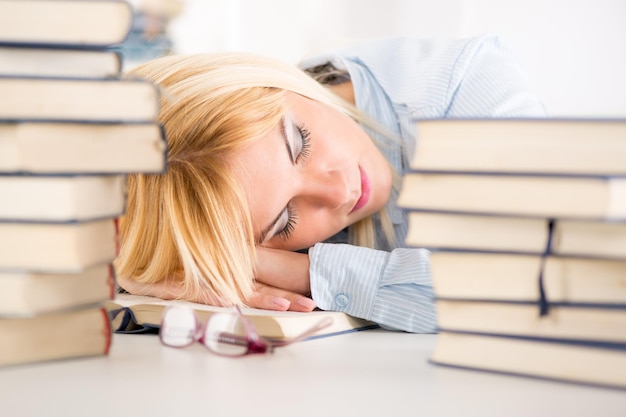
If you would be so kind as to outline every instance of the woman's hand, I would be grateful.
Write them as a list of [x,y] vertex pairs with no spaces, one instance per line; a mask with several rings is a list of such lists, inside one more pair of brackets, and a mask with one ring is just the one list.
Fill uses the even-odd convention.
[[306,296],[290,291],[274,287],[258,282],[255,285],[254,293],[246,300],[246,304],[250,307],[270,310],[283,311],[291,311],[308,312],[313,310],[316,306],[315,302]]

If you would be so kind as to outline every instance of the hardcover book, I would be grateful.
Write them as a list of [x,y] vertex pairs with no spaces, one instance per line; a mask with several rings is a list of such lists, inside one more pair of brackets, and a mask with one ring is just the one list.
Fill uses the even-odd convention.
[[437,337],[437,343],[431,360],[433,364],[513,375],[613,388],[626,389],[626,345],[604,345],[600,343],[573,343],[549,341],[538,339],[507,337],[457,332],[440,332]]
[[439,119],[419,121],[417,148],[410,164],[411,168],[423,171],[437,171],[500,173],[504,172],[548,174],[626,175],[626,119]]
[[159,90],[153,83],[140,79],[98,79],[76,78],[13,77],[4,76],[0,78],[0,96],[4,97],[0,103],[0,119],[25,120],[78,121],[118,123],[127,122],[150,122],[155,120],[159,105]]
[[116,256],[117,232],[115,221],[111,218],[97,221],[58,223],[28,223],[0,222],[0,270],[8,271],[12,270],[50,273],[77,272],[89,267],[99,264],[112,262]]
[[535,218],[417,211],[409,211],[408,216],[409,229],[405,241],[407,245],[432,249],[486,251],[541,254],[545,252],[560,255],[626,259],[626,222],[612,222]]
[[0,175],[0,222],[72,222],[96,219],[119,217],[125,210],[125,190],[126,184],[124,175],[94,175],[90,176],[72,175],[8,175]]
[[0,43],[9,44],[83,47],[84,48],[101,48],[120,43],[126,39],[131,29],[133,18],[133,12],[129,2],[114,0],[94,0],[86,1],[64,0],[2,0],[0,4]]
[[28,317],[16,318],[0,318],[0,334],[2,338],[0,345],[0,366],[14,365],[46,361],[93,356],[102,356],[107,354],[111,345],[112,337],[110,322],[106,312],[100,305]]
[[99,303],[114,298],[116,285],[113,266],[109,263],[103,263],[73,272],[61,272],[57,273],[8,270],[0,270],[0,317],[19,316],[30,316]]
[[398,200],[399,206],[409,209],[466,213],[508,215],[512,216],[596,220],[626,220],[626,177],[570,177],[502,174],[494,175],[410,172],[404,175],[401,191]]
[[65,174],[122,174],[139,172],[148,173],[160,173],[165,171],[167,146],[163,129],[158,123],[130,123],[124,124],[27,121],[15,122],[0,119],[0,173]]
[[539,307],[537,302],[486,300],[482,301],[466,300],[437,299],[436,303],[439,331],[455,331],[484,333],[498,335],[511,335],[542,338],[548,340],[556,339],[561,340],[589,342],[618,343],[626,344],[626,300],[621,304],[575,304],[554,302],[550,305],[548,313],[544,316],[539,315]]
[[0,46],[0,75],[5,76],[59,77],[64,78],[111,78],[120,76],[122,69],[122,57],[117,51],[107,50],[70,49],[36,47]]

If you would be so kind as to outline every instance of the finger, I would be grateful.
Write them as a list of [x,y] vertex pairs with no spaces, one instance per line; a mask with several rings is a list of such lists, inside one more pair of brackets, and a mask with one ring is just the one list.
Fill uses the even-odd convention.
[[291,303],[288,299],[271,295],[267,295],[256,292],[246,300],[247,305],[250,307],[269,310],[282,311],[286,311],[290,309]]
[[263,284],[257,283],[255,292],[248,300],[249,305],[253,307],[282,311],[286,310],[304,312],[312,311],[316,306],[315,302],[309,298],[296,293],[269,286]]
[[316,306],[315,302],[311,299],[298,293],[274,287],[264,284],[258,283],[256,288],[258,292],[266,296],[282,298],[288,300],[290,303],[289,310],[292,311],[308,312],[313,310]]

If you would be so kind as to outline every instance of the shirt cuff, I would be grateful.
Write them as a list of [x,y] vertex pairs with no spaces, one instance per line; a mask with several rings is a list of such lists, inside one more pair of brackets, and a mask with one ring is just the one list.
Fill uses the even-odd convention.
[[319,243],[309,253],[311,264],[310,271],[312,296],[318,307],[324,310],[341,311],[353,316],[376,322],[382,327],[420,333],[431,333],[436,331],[437,322],[434,297],[430,272],[430,252],[424,249],[410,248],[401,248],[388,252],[344,244],[333,244]]
[[311,294],[318,307],[325,310],[341,311],[356,317],[371,320],[372,309],[387,258],[389,254],[385,252],[346,244],[336,244],[318,243],[309,252],[310,262]]

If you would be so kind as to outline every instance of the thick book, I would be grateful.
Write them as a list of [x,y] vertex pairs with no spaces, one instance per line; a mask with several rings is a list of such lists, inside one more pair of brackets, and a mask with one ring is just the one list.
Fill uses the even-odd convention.
[[574,343],[549,341],[538,339],[495,336],[480,334],[448,332],[440,332],[437,336],[437,343],[430,360],[434,364],[460,368],[493,372],[497,373],[613,388],[626,389],[626,344],[619,345],[596,343]]
[[446,299],[436,299],[436,308],[439,331],[455,331],[474,332],[501,335],[511,335],[575,341],[590,341],[626,344],[626,299],[622,300],[622,304],[595,304],[551,303],[547,314],[540,316],[538,302],[499,301],[495,300],[476,301],[472,300],[467,301]]
[[133,123],[119,124],[97,123],[43,122],[32,121],[14,122],[0,119],[0,173],[69,174],[118,174],[139,172],[148,173],[162,173],[166,168],[166,156],[167,146],[163,127],[156,123]]
[[65,0],[2,0],[0,4],[0,44],[19,44],[57,46],[70,46],[78,48],[102,48],[123,42],[130,32],[133,21],[133,10],[128,2],[115,0],[93,0],[87,1]]
[[113,266],[109,263],[105,263],[86,268],[75,272],[59,273],[50,273],[8,270],[0,270],[0,317],[19,316],[30,316],[99,303],[114,298],[116,285]]
[[48,273],[77,272],[94,265],[112,262],[116,256],[117,232],[115,221],[111,218],[97,221],[61,223],[28,223],[0,222],[0,270],[9,271],[35,271]]
[[[336,335],[345,333],[372,329],[378,327],[375,323],[350,316],[341,312],[323,311],[301,312],[278,311],[266,310],[242,307],[243,314],[251,320],[259,334],[264,337],[274,339],[284,339],[296,336],[326,317],[332,318],[332,324],[316,333],[312,338]],[[223,307],[218,307],[178,300],[164,300],[152,297],[123,294],[117,294],[115,301],[104,303],[112,318],[113,331],[124,333],[156,332],[160,327],[162,314],[165,308],[170,305],[180,305],[189,307],[196,311],[200,320],[205,321],[209,319],[212,314],[219,312],[232,312],[233,308]]]
[[425,171],[444,171],[498,173],[504,172],[558,174],[626,175],[626,119],[461,119],[421,120],[417,125],[418,131],[417,147],[410,164],[412,168]]
[[111,344],[112,336],[109,318],[105,309],[100,306],[93,306],[78,309],[34,316],[26,318],[0,318],[0,366],[15,365],[46,361],[108,355]]
[[106,122],[144,122],[156,120],[159,103],[159,90],[153,83],[140,79],[114,79],[21,77],[3,76],[0,79],[0,118],[14,120],[40,120]]
[[548,303],[588,305],[613,305],[617,308],[626,304],[626,261],[584,258],[549,256],[544,259],[538,255],[436,251],[431,253],[431,265],[433,288],[437,299],[473,300],[478,301],[488,300],[522,302],[537,302],[539,298],[539,277],[542,270],[542,281]]
[[19,76],[46,77],[79,78],[112,78],[121,76],[122,66],[122,58],[119,52],[110,50],[68,49],[7,46],[0,46],[0,75]]
[[12,175],[0,175],[0,222],[69,222],[82,221],[94,219],[118,217],[123,214],[125,207],[125,192],[126,183],[124,175]]
[[408,209],[414,209],[463,213],[494,214],[528,217],[546,217],[594,220],[626,220],[626,177],[596,177],[509,175],[503,174],[495,175],[410,172],[404,175],[398,205]]
[[418,211],[408,211],[408,231],[405,241],[407,245],[434,249],[509,252],[542,254],[546,252],[562,255],[626,259],[626,222],[612,222],[569,220],[551,220],[543,218],[532,218]]

